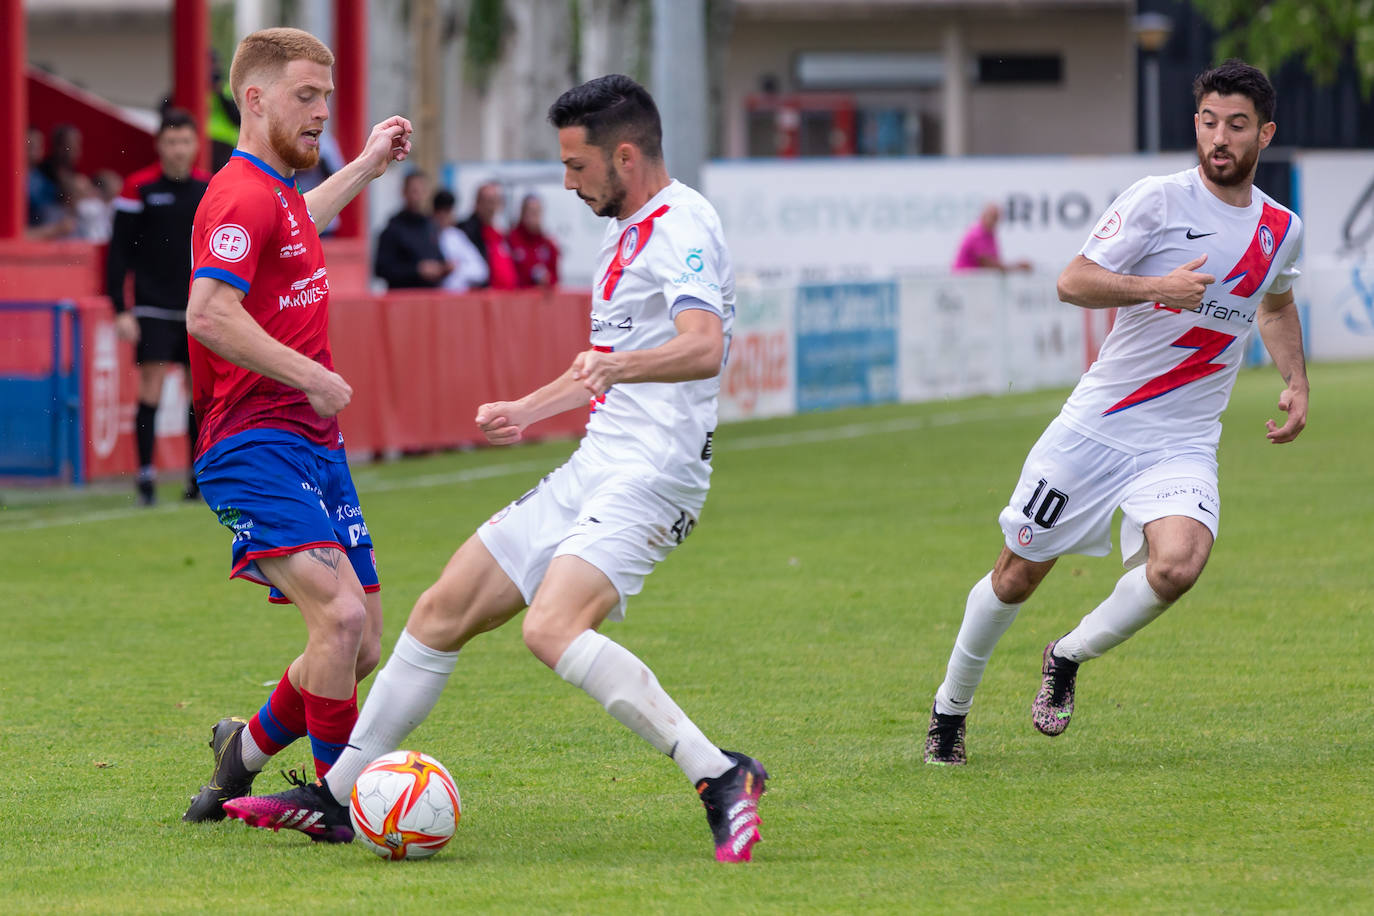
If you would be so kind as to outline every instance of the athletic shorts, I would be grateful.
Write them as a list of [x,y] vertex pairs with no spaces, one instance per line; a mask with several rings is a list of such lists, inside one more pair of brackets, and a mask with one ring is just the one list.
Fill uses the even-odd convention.
[[1215,451],[1205,447],[1151,451],[1139,454],[1126,453],[1075,432],[1056,417],[1031,449],[1009,503],[999,516],[1007,547],[1015,554],[1031,561],[1044,561],[1068,554],[1104,556],[1111,551],[1110,523],[1118,506],[1124,513],[1121,529],[1123,563],[1128,569],[1144,563],[1149,555],[1142,530],[1147,523],[1166,516],[1188,516],[1206,525],[1215,539],[1218,533],[1220,506]]
[[178,320],[147,315],[144,311],[169,312],[171,310],[135,308],[134,313],[138,322],[140,336],[135,348],[135,357],[138,364],[154,362],[168,362],[189,365],[187,327],[184,317]]
[[344,549],[366,593],[380,590],[371,538],[365,523],[343,449],[329,449],[288,432],[262,429],[245,431],[217,443],[195,462],[195,474],[203,498],[222,524],[233,533],[230,575],[270,587],[269,600],[278,603],[290,603],[258,567],[258,558],[291,555],[314,547],[338,547]]
[[583,559],[605,574],[621,597],[608,619],[623,620],[628,597],[641,591],[645,577],[694,529],[705,496],[689,504],[660,495],[647,484],[644,475],[611,466],[592,467],[577,455],[489,519],[476,532],[503,571],[519,589],[527,605],[532,602],[553,558],[569,554]]

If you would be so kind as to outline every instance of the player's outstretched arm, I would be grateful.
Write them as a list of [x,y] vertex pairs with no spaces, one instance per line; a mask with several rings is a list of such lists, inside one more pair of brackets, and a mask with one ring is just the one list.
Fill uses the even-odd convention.
[[316,411],[322,416],[333,416],[343,409],[351,398],[352,388],[341,376],[272,337],[242,308],[243,293],[231,285],[209,277],[200,277],[193,281],[187,306],[187,331],[199,342],[229,362],[303,391]]
[[1216,281],[1214,275],[1196,272],[1206,262],[1206,255],[1199,256],[1162,277],[1138,276],[1112,272],[1080,254],[1062,272],[1058,281],[1058,293],[1060,300],[1084,308],[1107,308],[1127,306],[1145,302],[1158,302],[1170,308],[1197,309],[1208,286]]
[[411,151],[411,123],[403,117],[394,116],[374,126],[361,154],[321,184],[304,195],[308,207],[318,229],[323,230],[353,198],[371,182],[385,173],[391,162],[405,160]]
[[591,349],[578,355],[572,366],[572,373],[592,396],[600,396],[618,382],[678,382],[712,378],[720,372],[724,349],[723,323],[715,312],[702,308],[691,308],[680,311],[674,321],[678,333],[664,345],[650,349],[606,352]]
[[489,441],[496,445],[512,444],[521,440],[524,430],[538,421],[578,407],[585,409],[588,403],[587,390],[568,372],[517,401],[501,401],[484,404],[479,407],[475,420]]
[[1266,437],[1275,444],[1291,442],[1305,429],[1308,408],[1309,384],[1306,373],[1301,324],[1292,289],[1282,293],[1264,295],[1258,316],[1260,336],[1286,384],[1278,403],[1279,409],[1287,414],[1287,421],[1280,428],[1272,418],[1266,421]]

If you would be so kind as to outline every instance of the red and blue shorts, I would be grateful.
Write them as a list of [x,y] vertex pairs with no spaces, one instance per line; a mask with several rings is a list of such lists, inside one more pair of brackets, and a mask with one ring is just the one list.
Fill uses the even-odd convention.
[[290,603],[258,567],[258,558],[290,555],[321,546],[344,549],[366,593],[380,590],[373,547],[343,449],[330,449],[283,430],[253,429],[228,437],[207,450],[194,464],[201,495],[223,525],[233,533],[231,575],[271,587],[269,601]]

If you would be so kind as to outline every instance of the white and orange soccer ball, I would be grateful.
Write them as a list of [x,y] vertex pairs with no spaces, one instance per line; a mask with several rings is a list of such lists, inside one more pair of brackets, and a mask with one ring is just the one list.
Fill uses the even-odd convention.
[[393,860],[425,858],[434,854],[452,839],[461,813],[461,803],[458,789],[445,767],[432,757],[416,751],[399,750],[380,757],[369,765],[358,778],[351,795],[350,816],[357,840],[381,857]]

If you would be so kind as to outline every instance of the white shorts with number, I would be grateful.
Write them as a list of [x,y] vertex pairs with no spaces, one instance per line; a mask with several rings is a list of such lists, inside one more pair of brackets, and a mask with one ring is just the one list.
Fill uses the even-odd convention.
[[1188,516],[1206,525],[1215,539],[1218,533],[1220,505],[1215,453],[1209,448],[1159,450],[1132,455],[1077,433],[1056,417],[1031,449],[1009,503],[999,516],[1007,547],[1018,556],[1034,561],[1044,561],[1068,554],[1107,555],[1111,549],[1110,521],[1117,506],[1124,510],[1121,532],[1123,562],[1128,569],[1143,563],[1149,555],[1142,530],[1147,523],[1166,516]]
[[544,478],[538,485],[501,510],[478,529],[477,534],[507,576],[518,587],[527,605],[532,601],[554,556],[575,555],[605,573],[620,595],[619,605],[608,615],[611,620],[623,620],[628,597],[640,592],[645,578],[694,528],[704,499],[683,506],[651,489],[646,474],[612,466],[596,466],[575,454],[567,463]]

